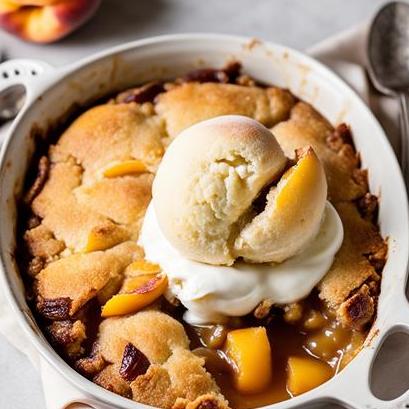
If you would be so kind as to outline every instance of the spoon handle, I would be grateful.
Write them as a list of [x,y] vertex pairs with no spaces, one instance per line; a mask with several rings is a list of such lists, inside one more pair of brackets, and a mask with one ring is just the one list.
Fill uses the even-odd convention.
[[400,151],[402,172],[407,189],[409,192],[409,105],[408,96],[406,93],[402,93],[399,95],[401,110],[401,149]]

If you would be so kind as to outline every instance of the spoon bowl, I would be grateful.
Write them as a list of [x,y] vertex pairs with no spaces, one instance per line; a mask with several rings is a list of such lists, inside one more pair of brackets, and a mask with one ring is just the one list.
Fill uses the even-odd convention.
[[401,105],[401,133],[400,160],[403,174],[407,189],[409,184],[409,103],[408,99],[409,87],[409,4],[405,2],[392,2],[387,4],[379,10],[372,23],[369,34],[368,43],[368,49],[369,71],[372,81],[376,88],[382,93],[398,97]]
[[16,84],[8,88],[1,93],[0,94],[0,126],[4,123],[15,118],[22,107],[23,106],[26,92],[25,87],[20,84]]
[[391,2],[384,6],[375,17],[372,24],[369,37],[368,50],[368,55],[373,78],[376,86],[380,88],[382,92],[391,93],[396,93],[409,89],[409,4],[402,2]]

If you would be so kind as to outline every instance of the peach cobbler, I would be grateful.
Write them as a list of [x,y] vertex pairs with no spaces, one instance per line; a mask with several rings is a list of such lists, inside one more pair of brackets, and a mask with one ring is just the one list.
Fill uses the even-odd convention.
[[100,386],[135,401],[166,409],[254,408],[290,398],[310,390],[336,375],[360,350],[375,316],[381,273],[386,260],[387,247],[376,226],[378,199],[368,191],[367,171],[362,168],[347,124],[331,125],[320,113],[285,89],[262,84],[242,73],[240,63],[231,63],[222,69],[199,69],[173,81],[148,83],[122,92],[82,113],[38,154],[20,211],[21,239],[19,263],[26,278],[27,294],[47,339],[73,368]]

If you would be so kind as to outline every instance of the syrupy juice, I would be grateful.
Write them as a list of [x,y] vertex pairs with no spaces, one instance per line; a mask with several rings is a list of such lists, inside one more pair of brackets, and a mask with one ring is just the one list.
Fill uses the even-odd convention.
[[[368,331],[358,331],[343,327],[336,319],[335,314],[323,306],[316,294],[312,294],[306,300],[283,309],[276,308],[264,319],[258,320],[252,316],[248,316],[238,319],[233,319],[231,323],[223,326],[186,326],[191,340],[191,347],[198,354],[205,357],[207,369],[211,372],[224,395],[228,400],[232,409],[247,409],[259,407],[289,399],[292,395],[287,386],[288,378],[288,359],[292,356],[313,358],[323,362],[329,367],[332,376],[336,375],[352,358],[361,347]],[[239,392],[235,386],[234,377],[234,366],[224,351],[224,341],[229,331],[235,329],[256,326],[265,326],[270,343],[273,369],[273,380],[263,392],[252,394],[244,394]]]

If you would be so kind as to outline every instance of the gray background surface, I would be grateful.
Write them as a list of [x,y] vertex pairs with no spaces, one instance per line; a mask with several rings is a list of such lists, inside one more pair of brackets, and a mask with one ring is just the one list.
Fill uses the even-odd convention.
[[[280,43],[302,50],[338,32],[370,18],[386,0],[142,0],[103,0],[103,4],[94,19],[70,37],[54,45],[41,46],[24,43],[15,38],[0,32],[0,50],[5,50],[9,57],[26,57],[42,59],[54,65],[63,65],[107,47],[143,37],[169,33],[194,32],[216,32],[258,37]],[[41,409],[45,407],[40,380],[36,371],[25,356],[17,351],[0,336],[0,409]]]

